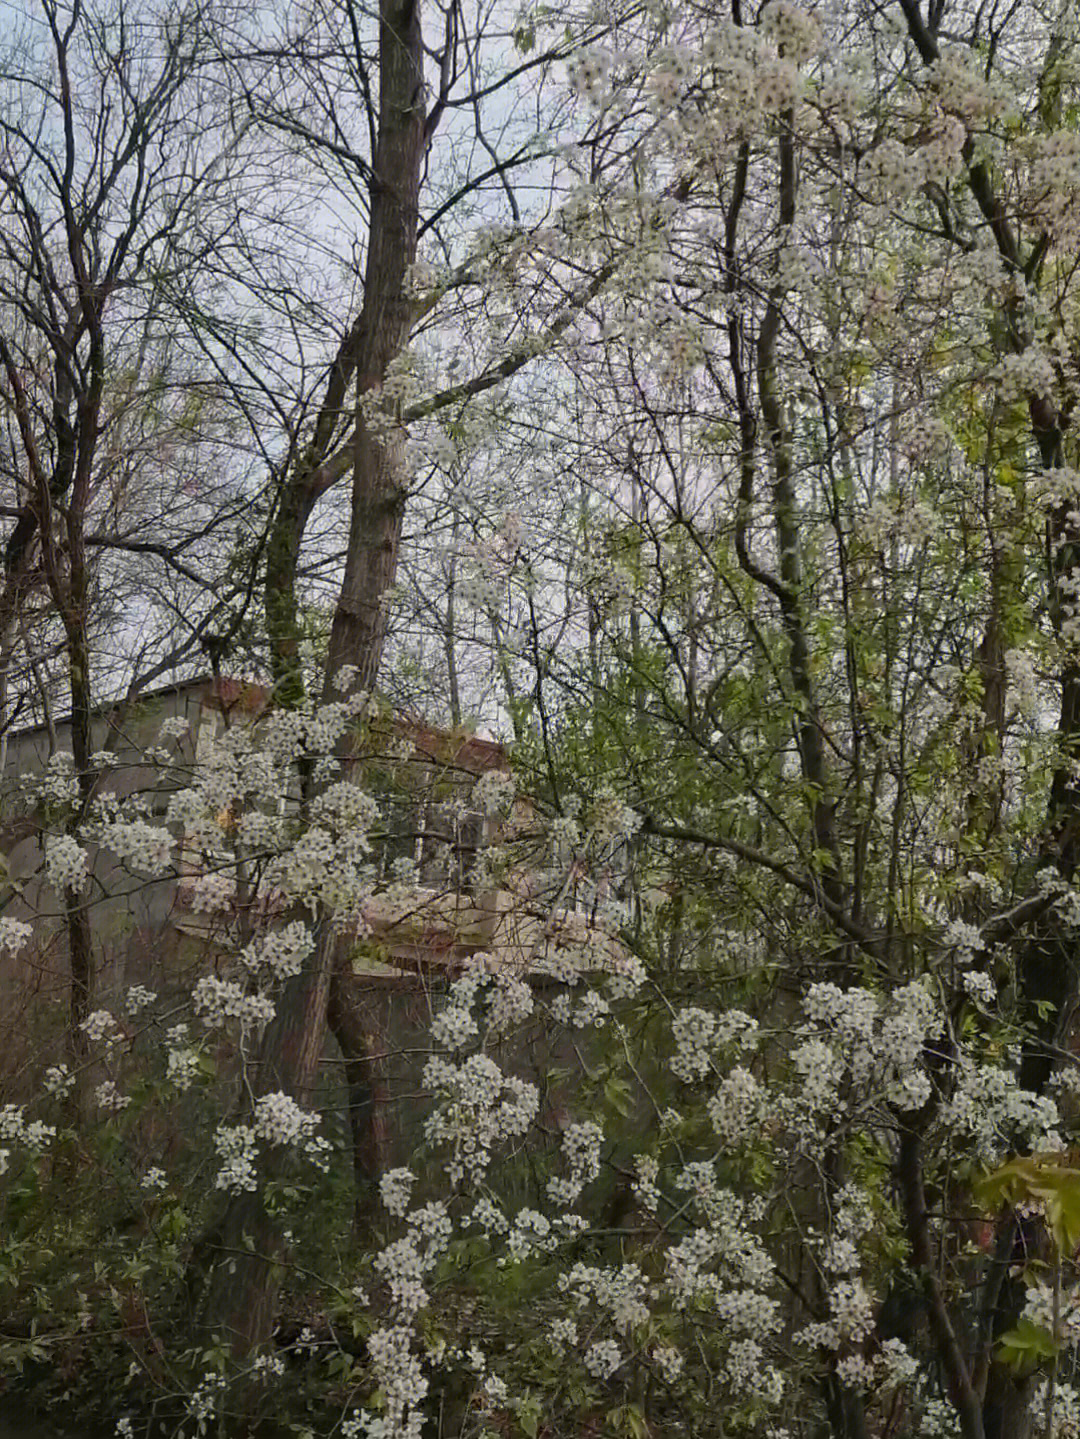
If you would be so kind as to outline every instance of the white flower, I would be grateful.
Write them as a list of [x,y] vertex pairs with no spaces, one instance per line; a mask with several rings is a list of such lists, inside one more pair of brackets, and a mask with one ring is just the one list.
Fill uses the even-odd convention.
[[435,1043],[449,1050],[459,1049],[479,1033],[476,1021],[468,1009],[458,1004],[451,1004],[436,1015],[431,1025],[431,1037]]
[[229,875],[217,873],[207,873],[199,876],[190,889],[189,898],[190,907],[194,913],[217,914],[227,913],[235,902],[236,894],[236,879]]
[[532,1014],[534,1007],[533,991],[524,980],[508,975],[497,974],[490,996],[486,1016],[489,1035],[500,1035]]
[[947,927],[943,935],[943,943],[948,948],[954,948],[957,952],[957,961],[962,964],[970,963],[974,954],[984,948],[984,942],[978,928],[959,919],[954,919]]
[[589,815],[590,828],[596,838],[602,842],[608,842],[632,836],[641,826],[641,817],[618,797],[609,786],[598,791]]
[[183,716],[173,716],[165,719],[160,727],[158,736],[159,742],[178,739],[185,735],[190,729],[189,720]]
[[560,1358],[567,1348],[572,1348],[576,1346],[578,1341],[577,1325],[568,1318],[557,1318],[551,1325],[548,1334],[549,1342]]
[[51,886],[59,892],[69,890],[79,894],[85,887],[89,876],[89,858],[86,850],[79,845],[73,836],[66,834],[49,834],[45,840],[45,870],[47,879]]
[[469,1222],[482,1230],[487,1238],[492,1232],[500,1234],[505,1232],[508,1228],[508,1221],[496,1204],[488,1196],[482,1196],[477,1202],[472,1211]]
[[129,821],[114,821],[101,825],[96,837],[103,846],[111,850],[120,859],[129,863],[133,869],[152,877],[158,877],[167,874],[171,868],[174,839],[167,829],[149,824],[144,820],[136,819]]
[[825,1042],[819,1039],[812,1039],[797,1048],[792,1056],[793,1063],[802,1080],[798,1096],[801,1103],[814,1112],[824,1112],[839,1106],[838,1088],[844,1067],[843,1062]]
[[257,1187],[255,1162],[258,1152],[253,1131],[247,1126],[232,1127],[220,1125],[214,1135],[214,1148],[224,1161],[215,1180],[215,1186],[230,1193],[253,1192]]
[[186,1047],[178,1048],[169,1048],[166,1067],[166,1080],[180,1092],[188,1090],[199,1076],[200,1068],[200,1056],[196,1050]]
[[78,803],[79,797],[79,787],[75,769],[73,755],[69,752],[57,752],[49,758],[44,772],[36,776],[28,776],[24,782],[29,790],[50,805],[66,805]]
[[112,1112],[119,1112],[128,1106],[131,1102],[130,1096],[126,1096],[119,1092],[113,1081],[107,1080],[98,1085],[95,1091],[95,1098],[98,1106]]
[[571,1016],[571,1024],[577,1028],[603,1028],[610,1011],[609,1002],[594,990],[586,990]]
[[711,1048],[715,1041],[716,1019],[714,1015],[700,1008],[690,1006],[677,1013],[672,1022],[672,1034],[677,1051],[671,1062],[671,1068],[676,1077],[688,1083],[704,1077],[709,1073],[711,1066]]
[[749,1136],[756,1127],[764,1105],[764,1097],[757,1081],[752,1074],[741,1066],[735,1066],[721,1084],[717,1092],[709,1102],[707,1107],[710,1120],[724,1145],[735,1145]]
[[60,1099],[65,1098],[74,1087],[75,1081],[66,1064],[60,1064],[49,1068],[45,1071],[43,1082],[46,1091]]
[[918,1361],[912,1356],[900,1339],[888,1339],[883,1343],[879,1357],[885,1371],[887,1384],[894,1386],[912,1383],[918,1377],[919,1369]]
[[29,940],[33,932],[30,925],[7,917],[0,917],[0,950],[6,950],[13,956],[19,953]]
[[408,1168],[396,1168],[383,1174],[379,1180],[380,1198],[385,1208],[393,1215],[401,1217],[405,1214],[409,1206],[412,1189],[416,1182],[416,1175]]
[[319,1115],[304,1110],[286,1093],[279,1091],[260,1096],[254,1106],[253,1128],[255,1136],[273,1145],[302,1145],[312,1138],[313,1132],[320,1122]]
[[659,1164],[654,1156],[640,1154],[635,1156],[634,1162],[637,1173],[634,1185],[634,1194],[640,1204],[650,1213],[655,1213],[659,1203],[660,1193],[657,1184],[659,1173]]
[[997,995],[996,986],[990,975],[981,971],[968,971],[962,976],[963,988],[970,997],[987,1006],[992,1004]]
[[513,777],[504,771],[494,769],[485,772],[474,787],[474,796],[482,812],[486,815],[494,815],[504,813],[509,809],[516,792],[516,783]]
[[364,791],[355,785],[344,781],[340,781],[327,787],[316,799],[312,807],[313,816],[330,830],[338,832],[347,831],[367,849],[366,834],[379,819],[379,809],[377,803]]
[[113,1015],[108,1010],[99,1010],[91,1013],[81,1024],[81,1028],[90,1040],[95,1042],[100,1041],[107,1037],[113,1038],[117,1029],[117,1023]]
[[0,1142],[18,1141],[35,1151],[41,1151],[55,1138],[56,1128],[39,1121],[26,1122],[22,1106],[8,1104],[0,1108]]
[[193,1007],[208,1027],[220,1027],[231,1019],[237,1019],[243,1028],[267,1024],[274,1016],[274,1005],[267,997],[257,994],[246,994],[239,984],[232,981],[222,981],[213,976],[204,976],[193,989]]
[[240,952],[239,960],[250,973],[255,974],[265,970],[276,981],[299,974],[304,961],[314,950],[314,939],[308,927],[301,921],[294,921],[280,929],[271,931],[248,945]]
[[340,667],[333,676],[333,687],[338,693],[349,694],[355,687],[359,672],[358,668],[350,663]]
[[684,1356],[675,1348],[664,1346],[656,1346],[652,1352],[652,1357],[660,1371],[666,1383],[672,1383],[678,1378],[684,1367]]
[[522,1209],[516,1216],[510,1230],[507,1241],[508,1250],[511,1258],[520,1261],[536,1251],[546,1251],[554,1247],[551,1222],[541,1213],[528,1209]]
[[152,1167],[145,1172],[140,1182],[142,1188],[151,1191],[158,1191],[167,1187],[167,1178],[164,1170],[159,1167]]
[[539,1107],[539,1094],[535,1086],[515,1077],[504,1075],[489,1054],[474,1054],[459,1065],[435,1055],[426,1063],[422,1082],[435,1094],[437,1105],[425,1124],[425,1136],[430,1143],[447,1144],[451,1151],[446,1171],[452,1185],[458,1183],[466,1173],[479,1182],[487,1167],[494,1144],[524,1134],[534,1120]]
[[763,34],[769,37],[780,51],[797,64],[804,63],[816,54],[821,44],[821,33],[819,23],[813,15],[785,0],[769,0],[768,5],[762,10],[760,22]]
[[141,985],[136,985],[129,988],[126,996],[125,1007],[129,1014],[135,1014],[152,1003],[157,999],[157,994]]
[[622,1361],[621,1353],[617,1345],[611,1340],[602,1340],[589,1346],[582,1358],[583,1367],[594,1377],[603,1380],[608,1378],[619,1366]]
[[829,1305],[838,1334],[843,1338],[855,1342],[860,1342],[872,1332],[874,1320],[872,1299],[858,1277],[839,1281],[829,1293]]

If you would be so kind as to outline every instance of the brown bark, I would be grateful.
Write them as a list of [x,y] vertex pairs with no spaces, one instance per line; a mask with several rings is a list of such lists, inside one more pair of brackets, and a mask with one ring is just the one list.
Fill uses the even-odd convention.
[[375,1003],[364,991],[364,980],[354,974],[346,953],[342,950],[334,966],[330,989],[329,1024],[342,1052],[348,1095],[348,1118],[352,1145],[355,1189],[355,1220],[358,1237],[376,1209],[378,1178],[386,1167],[388,1158],[386,1045]]
[[357,357],[352,508],[344,575],[330,638],[328,684],[341,665],[355,665],[360,688],[373,686],[385,637],[385,593],[395,580],[405,500],[401,436],[397,415],[381,407],[377,423],[365,414],[366,393],[382,384],[389,365],[407,343],[416,314],[416,303],[405,295],[406,273],[415,260],[419,219],[419,193],[426,142],[422,42],[417,0],[383,0],[380,17],[380,112],[371,201],[371,222]]
[[[371,185],[370,225],[362,310],[352,333],[345,368],[354,371],[356,395],[352,508],[345,569],[331,634],[326,693],[343,665],[356,666],[360,688],[373,687],[385,637],[384,592],[394,582],[405,502],[398,417],[384,408],[376,420],[365,411],[365,397],[382,385],[389,365],[407,343],[416,313],[405,293],[405,279],[416,253],[419,193],[426,142],[420,5],[412,0],[382,0],[380,11],[380,82],[379,129]],[[276,1308],[282,1240],[258,1195],[241,1195],[230,1200],[217,1236],[219,1255],[211,1273],[205,1314],[207,1327],[227,1341],[236,1353],[245,1353],[270,1339]],[[277,1000],[277,1014],[260,1047],[258,1082],[261,1093],[281,1089],[302,1103],[311,1090],[326,1038],[334,954],[333,932],[326,926],[308,968],[288,984]],[[318,493],[318,476],[301,473],[286,489],[269,558],[267,585],[267,612],[280,698],[298,698],[302,692],[295,664],[295,566],[306,518]],[[348,1066],[366,1063],[366,1048],[357,1049],[349,1005],[334,1005],[337,1038]],[[362,1133],[353,1149],[356,1166],[368,1166],[371,1137]]]
[[[217,1230],[205,1246],[212,1251],[204,1313],[206,1327],[241,1355],[271,1339],[278,1303],[279,1267],[285,1251],[279,1224],[266,1211],[260,1191],[231,1197]],[[321,930],[313,954],[303,971],[288,981],[276,1001],[276,1013],[263,1038],[255,1082],[260,1093],[287,1092],[301,1105],[309,1102],[322,1056],[335,938],[328,925]],[[264,1158],[271,1171],[269,1178],[277,1177],[283,1157],[271,1152]]]

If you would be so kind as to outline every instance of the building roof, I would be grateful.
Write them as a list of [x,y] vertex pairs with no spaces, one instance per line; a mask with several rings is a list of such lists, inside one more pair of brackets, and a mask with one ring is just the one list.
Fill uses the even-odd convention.
[[[507,768],[508,759],[504,745],[462,729],[450,729],[432,725],[417,715],[396,714],[385,720],[388,741],[408,738],[413,744],[412,759],[447,766],[478,776],[490,770]],[[113,700],[94,707],[93,718],[117,721],[131,712],[131,708],[174,695],[188,694],[200,699],[202,703],[229,713],[237,712],[256,717],[266,709],[271,693],[270,686],[259,681],[207,674],[202,674],[143,691],[129,699]],[[42,722],[10,729],[9,739],[47,731],[50,723]],[[72,716],[68,713],[52,720],[52,726],[69,724]],[[377,729],[384,721],[376,720],[373,725]]]

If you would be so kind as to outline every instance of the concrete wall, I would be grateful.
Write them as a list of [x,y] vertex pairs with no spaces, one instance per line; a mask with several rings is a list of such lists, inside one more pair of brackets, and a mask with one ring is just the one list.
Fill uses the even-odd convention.
[[[62,719],[50,729],[43,726],[10,734],[6,739],[3,784],[0,793],[0,843],[9,876],[0,889],[0,914],[34,921],[34,940],[17,958],[0,952],[0,1084],[6,1092],[32,1060],[37,1073],[43,1052],[58,1057],[67,1007],[69,970],[66,937],[58,896],[36,877],[43,862],[43,838],[20,780],[42,773],[54,752],[70,752],[70,722]],[[177,910],[177,886],[173,879],[154,881],[129,873],[112,855],[96,851],[84,900],[91,912],[95,954],[94,1005],[112,1003],[131,985],[154,979],[154,988],[182,987],[207,957],[198,953],[172,923]],[[101,712],[94,720],[94,748],[113,752],[118,764],[103,773],[98,789],[126,796],[142,792],[150,801],[152,813],[163,814],[170,788],[182,786],[201,725],[219,723],[219,712],[209,705],[210,687],[204,683],[160,690],[126,711]],[[161,768],[146,764],[144,751],[156,743],[162,721],[179,715],[189,719],[190,735],[169,747],[178,757],[173,784],[161,786]]]

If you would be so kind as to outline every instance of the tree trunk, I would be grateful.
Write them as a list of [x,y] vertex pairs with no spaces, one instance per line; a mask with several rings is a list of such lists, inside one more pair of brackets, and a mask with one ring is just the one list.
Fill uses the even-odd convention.
[[362,979],[353,973],[344,947],[334,966],[330,991],[329,1023],[342,1052],[348,1095],[348,1117],[353,1156],[355,1191],[355,1223],[358,1236],[362,1234],[377,1206],[379,1177],[386,1167],[388,1146],[387,1111],[389,1096],[386,1081],[386,1036],[380,1032],[380,1019],[375,1003],[365,999]]
[[[285,1246],[279,1224],[267,1213],[260,1191],[231,1196],[220,1223],[206,1245],[212,1256],[203,1316],[206,1329],[241,1355],[267,1343],[272,1335],[277,1311],[280,1267]],[[330,925],[323,925],[307,966],[286,983],[277,999],[275,1016],[262,1039],[255,1083],[260,1094],[285,1091],[301,1104],[309,1102],[322,1056],[331,976],[336,938]],[[263,1180],[277,1177],[283,1157],[271,1151],[262,1156]]]
[[[384,410],[375,424],[365,413],[364,398],[383,384],[388,366],[408,341],[416,310],[405,294],[405,279],[416,253],[419,191],[426,141],[420,5],[413,0],[381,0],[379,131],[371,184],[370,224],[363,304],[353,335],[357,398],[352,507],[344,576],[331,634],[325,693],[332,694],[334,676],[345,664],[357,667],[357,688],[372,688],[381,658],[385,631],[384,593],[394,583],[406,495],[401,471],[402,441],[393,412]],[[283,1240],[257,1194],[232,1197],[217,1233],[218,1258],[212,1270],[205,1312],[207,1328],[228,1341],[235,1354],[243,1354],[270,1340],[276,1311]],[[279,1088],[303,1103],[310,1091],[325,1043],[334,949],[333,930],[326,924],[308,968],[285,987],[260,1049],[258,1088],[262,1094]],[[296,675],[288,647],[295,634],[295,566],[314,491],[301,485],[285,513],[287,527],[271,541],[276,572],[267,578],[267,615],[279,678]],[[341,1023],[336,1035],[347,1065],[366,1063],[366,1050],[357,1051],[352,1024]],[[368,1163],[368,1138],[362,1136],[353,1164]]]

